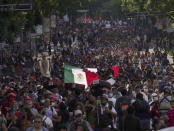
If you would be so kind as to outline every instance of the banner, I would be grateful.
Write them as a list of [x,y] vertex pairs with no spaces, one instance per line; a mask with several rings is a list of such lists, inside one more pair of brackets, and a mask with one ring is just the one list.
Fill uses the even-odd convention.
[[42,25],[39,25],[35,26],[35,31],[37,35],[41,35],[43,32],[43,26]]
[[63,18],[65,22],[69,22],[69,18],[67,14],[66,14]]
[[39,61],[40,69],[42,76],[46,77],[50,77],[50,66],[48,58],[45,57],[47,56],[43,56],[41,60]]
[[115,84],[116,81],[112,78],[110,79],[107,80],[107,81],[111,86]]

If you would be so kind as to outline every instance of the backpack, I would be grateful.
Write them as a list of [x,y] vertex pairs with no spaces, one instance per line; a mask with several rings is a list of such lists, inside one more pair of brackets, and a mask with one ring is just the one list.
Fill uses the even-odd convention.
[[125,112],[129,106],[130,105],[126,102],[122,102],[121,104],[120,102],[120,110],[123,112]]
[[47,118],[46,116],[44,120],[42,120],[42,125],[47,128],[46,120]]
[[149,112],[149,106],[147,102],[142,100],[136,100],[134,104],[133,102],[133,104],[137,113],[144,113],[147,112],[145,113]]
[[122,116],[127,114],[127,108],[129,107],[130,103],[131,102],[127,101],[127,99],[122,99],[118,101],[116,105],[116,110],[117,112],[119,117],[123,117]]

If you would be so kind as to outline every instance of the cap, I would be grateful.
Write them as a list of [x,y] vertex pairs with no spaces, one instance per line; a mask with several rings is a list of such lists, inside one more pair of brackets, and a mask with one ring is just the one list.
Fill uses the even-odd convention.
[[16,94],[12,93],[11,94],[10,92],[9,97],[16,97]]
[[82,111],[80,110],[75,110],[75,113],[74,111],[75,116],[80,115],[82,115]]
[[104,94],[100,97],[103,98],[104,98],[108,100],[108,95]]
[[158,96],[157,95],[156,93],[152,93],[152,97]]

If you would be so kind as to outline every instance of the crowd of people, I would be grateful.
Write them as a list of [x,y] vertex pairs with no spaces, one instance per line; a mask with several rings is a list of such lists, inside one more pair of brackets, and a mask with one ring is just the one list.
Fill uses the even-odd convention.
[[[148,131],[152,130],[157,131],[164,128],[174,126],[174,70],[168,59],[166,53],[162,53],[156,48],[153,53],[149,51],[149,44],[155,34],[152,30],[145,29],[148,25],[144,27],[138,25],[133,25],[129,21],[121,23],[122,27],[119,22],[111,22],[111,28],[106,28],[104,23],[94,23],[70,25],[63,24],[59,31],[53,36],[54,52],[50,52],[51,57],[49,66],[50,74],[49,78],[42,76],[38,59],[32,59],[32,52],[25,52],[23,55],[15,53],[12,57],[5,56],[1,70],[0,81],[0,130],[5,131]],[[64,65],[77,66],[83,68],[97,68],[99,77],[104,82],[94,83],[88,88],[82,85],[68,83],[64,83]],[[114,66],[119,66],[119,73],[118,77],[114,78],[114,73],[110,68]],[[114,84],[106,84],[108,79],[116,80]]]

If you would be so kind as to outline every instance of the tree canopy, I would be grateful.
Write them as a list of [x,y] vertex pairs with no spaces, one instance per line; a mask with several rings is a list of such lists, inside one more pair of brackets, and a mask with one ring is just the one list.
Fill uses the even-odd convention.
[[158,12],[161,14],[159,15],[167,16],[171,19],[174,20],[174,7],[173,9],[174,1],[172,0],[122,0],[122,8],[124,11],[137,12],[145,12],[151,14],[153,12]]
[[1,6],[0,9],[0,18],[1,16],[0,23],[0,41],[8,40],[10,42],[8,43],[13,43],[15,37],[19,35],[22,27],[25,27],[25,30],[31,30],[34,26],[35,25],[42,24],[42,21],[43,17],[50,17],[50,15],[54,13],[54,14],[65,15],[66,13],[74,8],[84,8],[89,4],[87,3],[91,1],[86,0],[0,0],[0,5],[5,5],[12,6],[9,4],[25,4],[27,3],[32,4],[32,10],[26,11],[19,11],[11,10],[11,6],[9,9],[3,9],[5,8]]
[[32,29],[34,25],[42,24],[42,21],[43,17],[50,17],[51,14],[58,14],[62,16],[68,13],[71,16],[75,17],[77,14],[76,10],[81,9],[88,9],[89,11],[89,15],[95,17],[104,17],[105,19],[110,18],[122,17],[122,12],[126,11],[133,12],[145,12],[151,15],[153,11],[154,12],[158,12],[162,15],[167,16],[169,16],[170,19],[174,20],[174,10],[173,6],[174,4],[174,0],[0,0],[0,5],[13,4],[17,4],[28,3],[32,4],[32,10],[28,11],[17,11],[9,10],[11,9],[4,11],[1,6],[0,9],[0,41],[2,41],[7,40],[12,41],[15,36],[19,35],[21,31],[21,27],[25,26],[25,30],[30,30]]

